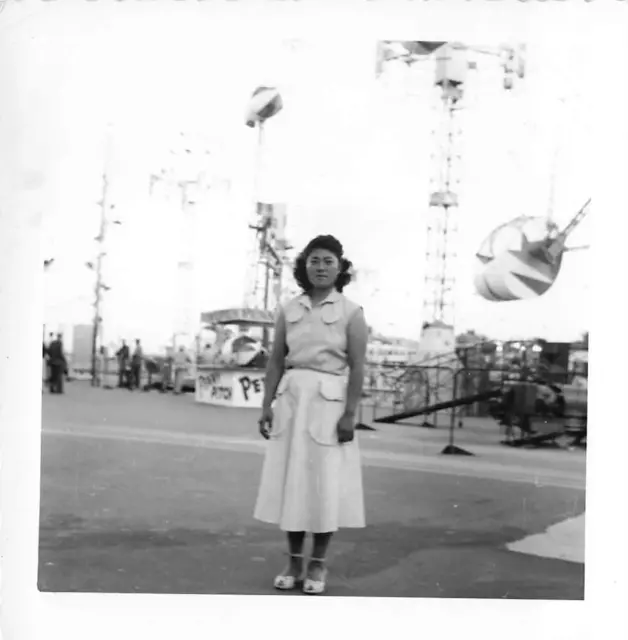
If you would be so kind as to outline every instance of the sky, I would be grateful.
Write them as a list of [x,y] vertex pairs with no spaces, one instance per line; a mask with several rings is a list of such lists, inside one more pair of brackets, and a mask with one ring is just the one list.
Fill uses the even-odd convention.
[[[425,216],[435,165],[433,135],[437,107],[429,64],[415,71],[412,79],[395,67],[378,80],[374,73],[375,39],[391,36],[372,27],[339,32],[268,33],[261,29],[219,28],[199,4],[158,3],[149,14],[128,5],[122,10],[102,5],[83,11],[50,10],[25,3],[12,6],[1,15],[0,35],[19,57],[19,108],[23,126],[15,139],[29,198],[37,198],[43,258],[56,257],[45,277],[45,322],[51,329],[91,322],[94,276],[84,265],[95,256],[108,124],[112,133],[108,162],[110,216],[123,224],[110,227],[104,273],[109,290],[103,309],[105,341],[140,338],[151,348],[168,343],[179,317],[181,286],[176,275],[180,213],[177,193],[161,184],[150,194],[148,176],[170,166],[185,173],[176,153],[180,131],[211,151],[210,188],[199,194],[195,229],[187,231],[195,252],[194,308],[209,310],[242,305],[255,183],[256,132],[244,126],[244,110],[252,90],[261,83],[279,87],[285,109],[267,125],[263,166],[258,179],[258,199],[288,204],[288,239],[298,248],[319,232],[337,234],[362,277],[345,292],[363,305],[370,325],[386,334],[418,339],[422,322]],[[520,215],[546,215],[549,206],[550,176],[555,165],[554,216],[564,225],[588,197],[596,118],[591,37],[585,46],[576,29],[554,30],[544,22],[544,28],[527,28],[528,74],[514,92],[504,93],[496,60],[482,58],[467,87],[468,105],[461,116],[461,168],[455,328],[470,329],[501,339],[540,336],[555,340],[573,340],[589,328],[590,252],[570,253],[555,286],[540,299],[499,305],[482,300],[473,290],[474,255],[493,228]],[[592,236],[590,218],[572,236],[571,245],[589,244]],[[470,44],[496,44],[509,34],[494,32],[494,42],[470,40]],[[416,39],[442,39],[430,36],[425,27]]]

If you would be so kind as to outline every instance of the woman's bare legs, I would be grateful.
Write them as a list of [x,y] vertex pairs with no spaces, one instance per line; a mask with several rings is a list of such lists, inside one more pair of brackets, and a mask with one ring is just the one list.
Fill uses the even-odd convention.
[[313,580],[318,581],[323,579],[325,566],[324,563],[333,532],[327,532],[325,533],[315,533],[313,536],[313,542],[312,553],[308,568],[308,577]]
[[303,570],[303,551],[305,536],[305,532],[301,531],[299,532],[288,532],[287,535],[289,551],[290,555],[289,562],[289,568],[285,575],[293,576],[298,579],[301,575]]

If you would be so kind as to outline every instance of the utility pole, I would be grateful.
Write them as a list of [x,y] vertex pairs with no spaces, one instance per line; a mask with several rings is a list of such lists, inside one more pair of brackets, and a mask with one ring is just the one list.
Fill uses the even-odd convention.
[[[94,293],[94,312],[92,333],[91,364],[91,384],[95,387],[97,376],[97,352],[98,344],[102,331],[102,291],[110,289],[103,282],[103,262],[106,255],[105,242],[108,224],[108,212],[111,207],[109,203],[109,173],[113,132],[110,123],[105,130],[104,166],[102,184],[102,194],[100,202],[100,218],[99,235],[95,238],[98,248],[97,258],[95,265],[88,263],[88,266],[96,271],[96,279]],[[119,220],[114,222],[119,225]]]
[[96,239],[98,243],[98,252],[96,266],[96,275],[93,326],[92,334],[91,379],[92,386],[96,385],[97,370],[96,370],[98,338],[102,327],[101,309],[103,284],[102,275],[105,241],[107,226],[108,188],[108,177],[106,171],[103,175],[103,183],[102,198],[100,204],[100,223],[99,234]]

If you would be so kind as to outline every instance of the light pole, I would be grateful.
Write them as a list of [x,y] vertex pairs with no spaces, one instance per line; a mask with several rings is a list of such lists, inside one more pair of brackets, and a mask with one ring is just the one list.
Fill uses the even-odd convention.
[[[273,225],[276,224],[275,205],[262,203],[260,195],[261,191],[261,181],[264,165],[265,141],[265,123],[283,109],[283,99],[276,88],[261,86],[255,89],[248,103],[245,116],[245,125],[251,128],[257,128],[258,135],[257,139],[254,183],[253,188],[254,203],[253,219],[248,227],[256,233],[251,239],[250,251],[248,251],[244,306],[250,308],[262,308],[267,311],[269,305],[271,269],[277,278],[282,265],[277,251],[276,240],[272,231]],[[259,295],[259,286],[260,267],[263,268],[263,285],[261,301]],[[263,346],[268,345],[268,331],[264,330]]]
[[[98,339],[102,326],[101,310],[102,298],[102,291],[110,289],[103,282],[102,274],[103,266],[103,259],[105,256],[105,242],[107,227],[108,189],[108,178],[106,172],[103,176],[103,189],[102,198],[100,204],[101,213],[99,234],[96,238],[98,245],[98,251],[95,268],[96,274],[96,279],[94,291],[94,312],[92,334],[91,359],[91,382],[92,386],[96,386],[97,376],[97,349]],[[93,263],[88,263],[88,267],[94,268]]]
[[[91,362],[91,384],[95,387],[97,380],[97,350],[99,337],[102,332],[102,292],[111,290],[103,281],[103,262],[106,255],[105,244],[108,227],[108,212],[115,207],[109,203],[109,172],[112,152],[113,130],[112,124],[107,124],[105,136],[105,151],[104,168],[102,182],[102,194],[100,202],[100,222],[99,233],[95,239],[98,245],[96,263],[88,262],[87,267],[96,271],[96,279],[94,291],[94,313],[92,329]],[[114,220],[112,224],[121,225],[120,220]]]

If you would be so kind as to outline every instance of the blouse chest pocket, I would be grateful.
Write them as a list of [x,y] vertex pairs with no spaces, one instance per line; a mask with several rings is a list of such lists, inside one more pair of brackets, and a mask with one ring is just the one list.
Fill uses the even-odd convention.
[[311,406],[312,411],[309,422],[309,432],[314,441],[321,445],[338,446],[337,424],[345,410],[347,383],[345,379],[340,377],[332,378],[331,377],[320,382],[316,399]]
[[341,318],[341,310],[338,304],[327,304],[322,306],[321,313],[321,317],[325,325],[332,325],[339,322]]
[[308,316],[311,312],[299,304],[288,308],[285,314],[287,335],[286,337],[288,349],[297,354],[304,346],[308,344],[308,340],[311,330],[311,323]]
[[294,325],[300,322],[304,318],[305,314],[305,309],[301,305],[297,306],[294,306],[286,310],[286,320],[289,325]]

